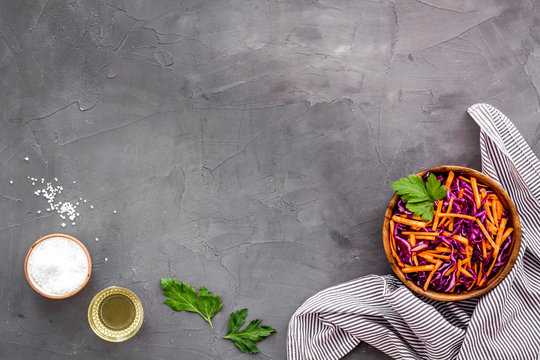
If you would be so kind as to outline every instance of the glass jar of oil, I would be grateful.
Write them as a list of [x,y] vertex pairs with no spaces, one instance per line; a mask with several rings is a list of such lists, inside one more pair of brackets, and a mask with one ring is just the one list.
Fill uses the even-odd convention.
[[104,289],[95,295],[90,304],[88,311],[88,318],[90,326],[96,335],[107,341],[116,342],[124,341],[134,336],[142,326],[144,314],[142,303],[138,297],[131,291],[125,288],[114,286]]

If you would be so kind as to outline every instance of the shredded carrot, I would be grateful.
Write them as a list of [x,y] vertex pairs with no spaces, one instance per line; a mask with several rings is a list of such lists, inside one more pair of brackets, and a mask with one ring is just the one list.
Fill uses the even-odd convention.
[[476,279],[473,280],[467,289],[469,291],[475,284],[478,279],[477,265],[475,262],[474,267],[474,271],[476,275]]
[[458,194],[458,198],[463,198],[464,189],[461,189]]
[[394,215],[393,217],[392,215],[392,220],[398,223],[405,224],[403,225],[415,226],[420,228],[424,228],[426,226],[426,222],[413,220],[399,217],[399,216]]
[[498,202],[499,201],[496,200],[492,201],[493,217],[494,215],[495,224],[498,225],[499,218],[498,211]]
[[435,258],[446,259],[448,260],[452,258],[451,257],[447,255],[443,255],[438,253],[433,253],[429,252],[427,253]]
[[459,278],[461,271],[462,260],[460,259],[458,259],[457,266],[456,275],[456,279],[460,279]]
[[432,227],[432,231],[435,231],[437,227],[439,220],[439,216],[441,212],[442,204],[443,206],[443,201],[439,199],[438,203]]
[[433,263],[435,263],[439,260],[435,260],[435,258],[431,255],[433,254],[422,253],[418,253],[417,256],[419,256],[423,258],[427,261]]
[[[452,197],[449,203],[446,211],[445,214],[449,214],[451,211],[453,205],[454,199],[453,197]],[[444,226],[446,224],[450,223],[453,219],[449,217],[444,219],[443,220],[440,224],[440,226]]]
[[482,242],[482,250],[483,258],[485,259],[487,257],[486,242],[484,239]]
[[489,207],[490,202],[488,201],[487,200],[484,204],[484,208],[486,212],[487,217],[491,223],[495,224],[495,221],[490,209],[490,205]]
[[430,236],[428,235],[434,236],[438,236],[441,234],[438,232],[419,232],[403,231],[402,234],[405,235],[411,235]]
[[[457,240],[462,243],[462,244],[467,246],[469,242],[470,241],[466,238],[456,234],[450,237],[456,240]],[[444,230],[443,235],[448,236],[452,235],[451,234],[450,232]]]
[[480,192],[480,200],[483,201],[487,194],[487,193],[486,189],[481,189]]
[[436,238],[435,236],[429,235],[426,236],[422,235],[418,235],[415,237],[419,240],[435,240]]
[[[458,178],[463,180],[468,183],[471,184],[472,181],[462,176],[459,176]],[[479,183],[477,183],[478,186],[487,188],[489,186]]]
[[500,223],[495,243],[499,248],[502,242],[502,237],[506,228],[507,218],[503,218]]
[[490,267],[486,273],[486,277],[488,277],[490,274],[493,268],[496,261],[496,257],[495,257],[492,262]]
[[450,231],[454,231],[454,218],[450,218],[450,222],[449,227],[448,227]]
[[471,186],[473,190],[473,193],[476,206],[476,209],[479,209],[481,204],[477,185],[477,181],[475,177],[471,177]]
[[408,266],[401,268],[402,272],[407,273],[425,271],[429,271],[433,270],[435,266],[433,265],[424,265],[420,266]]
[[513,231],[513,228],[508,228],[505,232],[502,237],[501,244],[504,242]]
[[451,274],[456,269],[456,265],[453,265],[452,267],[448,269],[446,273],[445,272],[444,276],[447,276]]
[[496,246],[491,237],[483,225],[478,218],[476,221],[480,229],[486,238],[490,243],[492,247],[494,247]]
[[441,214],[440,217],[453,217],[462,218],[475,221],[477,218],[473,216],[461,214],[447,213],[449,214],[444,213],[446,214]]
[[434,269],[432,270],[428,276],[428,277],[424,285],[424,291],[427,291],[429,285],[431,281],[434,274],[442,264],[443,262],[439,260],[435,265]]
[[485,278],[484,277],[480,278],[480,276],[482,272],[483,267],[483,263],[480,263],[479,273],[478,271],[477,276],[477,282],[476,282],[478,286],[482,286],[484,282]]
[[451,252],[453,251],[449,248],[448,247],[446,243],[442,243],[441,245],[446,245],[446,247],[439,246],[434,249],[438,252]]
[[472,278],[474,277],[469,271],[464,268],[461,268],[461,273],[468,277]]
[[501,221],[502,216],[503,214],[503,210],[502,203],[499,201],[497,201],[497,220],[500,221]]
[[450,171],[448,174],[448,176],[445,185],[447,189],[448,190],[449,190],[454,178],[454,174],[455,175],[453,171]]
[[492,234],[496,234],[498,230],[496,226],[491,223],[487,221],[488,229]]

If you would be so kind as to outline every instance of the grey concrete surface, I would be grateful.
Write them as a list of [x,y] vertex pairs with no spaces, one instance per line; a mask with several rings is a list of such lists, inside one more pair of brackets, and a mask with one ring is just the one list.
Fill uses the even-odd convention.
[[[481,101],[496,105],[513,120],[535,152],[539,153],[540,11],[537,1],[491,0],[299,1],[54,0],[0,1],[0,355],[2,359],[286,359],[286,324],[297,307],[312,294],[331,285],[371,273],[390,273],[381,243],[381,217],[392,192],[389,184],[400,177],[433,165],[454,164],[480,168],[478,128],[465,112],[469,105]],[[69,300],[55,301],[42,298],[27,285],[23,270],[24,255],[35,239],[52,232],[64,232],[82,239],[93,257],[93,276],[84,290]],[[96,292],[113,284],[134,290],[144,302],[147,318],[138,336],[119,345],[102,341],[91,332],[86,317],[88,303]],[[202,284],[221,296],[224,306],[213,331],[197,315],[170,311],[163,303],[159,277],[175,277],[197,286]],[[252,357],[239,352],[232,343],[219,338],[226,332],[229,312],[247,307],[250,317],[260,317],[279,331],[259,346],[261,353]],[[46,211],[46,201],[34,195],[28,176],[64,184],[63,200],[89,199],[81,205],[79,223],[61,228],[61,218]],[[364,343],[346,359],[388,359],[384,354]]]

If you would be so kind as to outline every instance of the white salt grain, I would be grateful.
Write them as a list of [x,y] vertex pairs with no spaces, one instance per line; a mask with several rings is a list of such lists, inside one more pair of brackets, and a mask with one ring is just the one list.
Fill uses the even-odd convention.
[[88,272],[88,261],[85,252],[78,244],[71,240],[63,237],[52,237],[41,242],[32,250],[28,259],[27,266],[28,275],[34,286],[44,293],[51,295],[59,296],[68,294],[80,288],[86,279]]
[[66,223],[61,223],[61,225],[64,229],[66,227]]
[[115,210],[112,212],[115,214],[118,212]]
[[13,184],[14,183],[13,180],[10,180],[10,184]]
[[96,242],[100,240],[99,239],[97,236],[95,239]]
[[105,262],[109,261],[108,260],[108,258],[105,258]]
[[38,210],[37,213],[40,214],[41,214],[41,210]]
[[92,205],[90,205],[90,209],[93,209],[95,207]]
[[24,160],[28,162],[29,161],[29,157],[25,157]]
[[[60,217],[63,220],[69,219],[69,221],[75,223],[77,219],[80,215],[77,211],[78,201],[74,202],[66,201],[57,201],[64,189],[63,186],[49,182],[45,182],[45,178],[40,178],[43,188],[39,189],[34,192],[38,197],[43,197],[47,201],[48,205],[47,211],[55,211]],[[31,177],[27,177],[34,187],[38,181],[39,182],[37,178]],[[58,183],[58,177],[53,179]],[[79,199],[83,199],[81,196]]]

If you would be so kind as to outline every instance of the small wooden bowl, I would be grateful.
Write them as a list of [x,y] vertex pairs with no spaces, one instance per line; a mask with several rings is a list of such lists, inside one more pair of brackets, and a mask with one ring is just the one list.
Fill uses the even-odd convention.
[[[25,274],[27,281],[32,288],[38,293],[43,296],[47,298],[54,299],[64,299],[73,296],[84,288],[88,282],[90,278],[92,269],[92,263],[90,255],[88,251],[84,245],[77,239],[69,235],[57,233],[53,234],[47,235],[37,240],[30,248],[27,253],[25,260],[24,266]],[[38,289],[31,280],[28,273],[27,266],[29,257],[34,248],[41,242],[52,237],[61,237],[66,238],[75,242],[82,248],[86,255],[88,262],[88,273],[84,281],[80,287],[76,290],[70,293],[62,295],[53,295],[45,293]]]
[[385,213],[383,228],[383,243],[387,258],[394,272],[403,283],[411,290],[419,294],[432,299],[440,301],[457,301],[469,299],[480,296],[487,293],[500,283],[510,271],[514,264],[518,256],[521,240],[521,227],[519,218],[516,207],[506,192],[497,182],[485,175],[473,169],[459,166],[437,166],[421,171],[416,175],[423,176],[428,172],[432,172],[437,174],[450,172],[459,173],[477,178],[479,182],[486,185],[497,194],[505,209],[509,210],[510,214],[510,226],[514,228],[511,247],[507,262],[495,277],[490,279],[488,283],[484,288],[473,290],[459,294],[438,292],[432,290],[424,291],[424,289],[412,281],[407,279],[392,255],[390,245],[390,222],[395,206],[399,199],[397,193],[392,197]]

